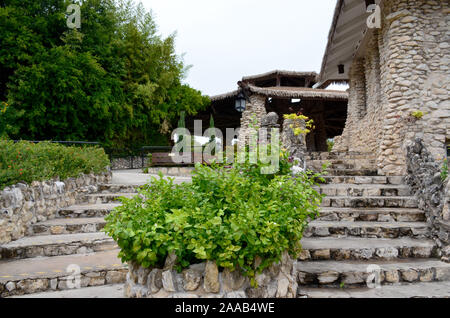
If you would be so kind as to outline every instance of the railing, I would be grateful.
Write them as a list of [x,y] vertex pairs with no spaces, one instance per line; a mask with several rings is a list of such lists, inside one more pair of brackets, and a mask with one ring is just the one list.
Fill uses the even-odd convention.
[[[173,146],[147,146],[132,148],[115,148],[102,145],[100,142],[82,141],[46,141],[46,142],[63,144],[68,145],[89,145],[102,147],[109,158],[111,163],[112,168],[116,162],[116,166],[124,166],[123,169],[129,169],[142,168],[146,167],[146,159],[149,153],[156,154],[158,155],[152,157],[157,165],[176,166],[184,166],[188,164],[178,164],[174,163],[169,155],[173,151]],[[192,153],[203,153],[203,146],[192,146]],[[21,141],[25,141],[33,143],[39,143],[45,141],[31,140],[12,140],[16,143]],[[120,159],[124,160],[120,164]],[[203,162],[204,157],[201,161]]]
[[13,140],[14,143],[24,141],[32,143],[48,142],[52,143],[69,144],[80,144],[97,145],[101,145],[101,143],[100,142],[96,142],[78,141],[38,141],[20,140]]

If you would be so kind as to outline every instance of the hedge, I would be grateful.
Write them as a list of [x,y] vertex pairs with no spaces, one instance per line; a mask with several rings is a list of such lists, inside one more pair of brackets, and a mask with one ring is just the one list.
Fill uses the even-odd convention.
[[89,146],[80,147],[76,146],[67,146],[59,144],[47,142],[34,143],[22,141],[16,143],[6,140],[0,140],[0,190],[9,185],[20,183],[30,183],[33,181],[38,181],[49,180],[58,177],[62,180],[71,177],[76,177],[83,173],[97,173],[104,172],[109,164],[109,159],[102,148]]

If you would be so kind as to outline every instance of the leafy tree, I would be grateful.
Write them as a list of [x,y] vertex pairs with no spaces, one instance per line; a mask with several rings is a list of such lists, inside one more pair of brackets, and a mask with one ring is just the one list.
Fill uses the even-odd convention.
[[10,137],[28,139],[78,139],[103,141],[106,145],[125,148],[131,145],[138,147],[144,144],[168,143],[168,136],[160,134],[162,123],[172,127],[182,110],[192,115],[209,104],[209,99],[182,82],[188,68],[184,64],[181,57],[174,53],[175,33],[164,39],[157,34],[157,27],[150,13],[146,12],[142,4],[136,5],[130,0],[80,0],[82,21],[80,30],[69,30],[66,25],[66,9],[71,0],[1,0],[0,8],[0,98],[10,105],[2,118],[7,118],[8,126],[4,125]]

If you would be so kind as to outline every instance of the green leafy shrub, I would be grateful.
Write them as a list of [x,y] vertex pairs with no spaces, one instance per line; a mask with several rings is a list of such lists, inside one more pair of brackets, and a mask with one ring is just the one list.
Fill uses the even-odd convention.
[[[291,163],[287,153],[280,153],[280,172],[271,175],[261,174],[262,163],[252,164],[247,161],[230,167],[220,166],[214,163],[210,166],[197,164],[193,174],[192,183],[174,184],[173,179],[153,178],[151,182],[140,190],[138,195],[131,199],[121,198],[123,204],[106,216],[107,224],[104,231],[114,238],[121,249],[119,255],[123,261],[134,261],[145,267],[162,266],[168,254],[174,252],[177,256],[177,270],[205,260],[215,260],[218,266],[231,269],[239,267],[245,275],[253,278],[256,273],[280,260],[282,253],[286,250],[295,258],[301,250],[300,240],[309,220],[317,216],[322,197],[312,186],[320,176],[311,172],[299,174],[294,179],[290,174]],[[255,265],[255,259],[262,259],[261,263]]]
[[418,120],[422,118],[425,114],[424,112],[417,110],[418,111],[414,111],[411,113],[412,114],[410,115]]
[[327,151],[330,152],[331,152],[334,146],[334,140],[332,139],[327,139]]
[[441,179],[443,183],[447,178],[448,176],[448,160],[446,159],[444,159],[443,164],[441,171]]
[[47,180],[58,177],[62,180],[71,177],[76,177],[81,173],[99,173],[105,171],[109,163],[108,157],[102,148],[94,147],[82,147],[68,146],[47,142],[43,142],[35,144],[29,142],[23,141],[16,143],[12,141],[0,140],[0,188],[20,182],[30,183],[33,181],[38,181]]

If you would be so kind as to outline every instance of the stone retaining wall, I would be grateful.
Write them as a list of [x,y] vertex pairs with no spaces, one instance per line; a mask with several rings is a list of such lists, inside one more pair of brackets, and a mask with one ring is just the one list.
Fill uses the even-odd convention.
[[407,153],[407,170],[408,174],[404,180],[410,185],[418,200],[418,207],[426,213],[427,221],[431,229],[430,235],[435,241],[439,250],[442,261],[450,262],[450,236],[448,207],[449,205],[449,183],[441,181],[441,164],[436,163],[431,153],[426,148],[422,139],[418,138],[413,142],[409,142],[406,147]]
[[113,174],[109,171],[99,175],[89,174],[84,174],[77,178],[69,178],[63,181],[56,180],[46,181],[37,181],[33,182],[29,185],[21,183],[4,188],[0,193],[0,245],[8,242],[19,239],[27,235],[32,224],[54,218],[59,209],[76,204],[85,203],[84,195],[87,194],[97,192],[99,184],[109,183]]
[[[36,293],[41,292],[46,292],[71,289],[70,287],[75,285],[75,279],[80,279],[80,288],[98,286],[102,286],[108,284],[121,284],[125,282],[127,269],[107,269],[80,273],[78,278],[70,274],[54,274],[53,277],[47,278],[12,279],[4,282],[0,282],[0,297],[6,297]],[[69,280],[71,284],[67,284]]]
[[125,296],[131,298],[247,298],[295,298],[297,293],[296,261],[292,260],[288,254],[284,253],[280,264],[276,264],[256,276],[257,288],[251,287],[249,279],[236,270],[231,272],[227,269],[220,271],[214,262],[210,261],[204,263],[192,265],[180,273],[174,272],[169,256],[163,269],[159,268],[146,269],[134,263],[130,263],[125,286]]

